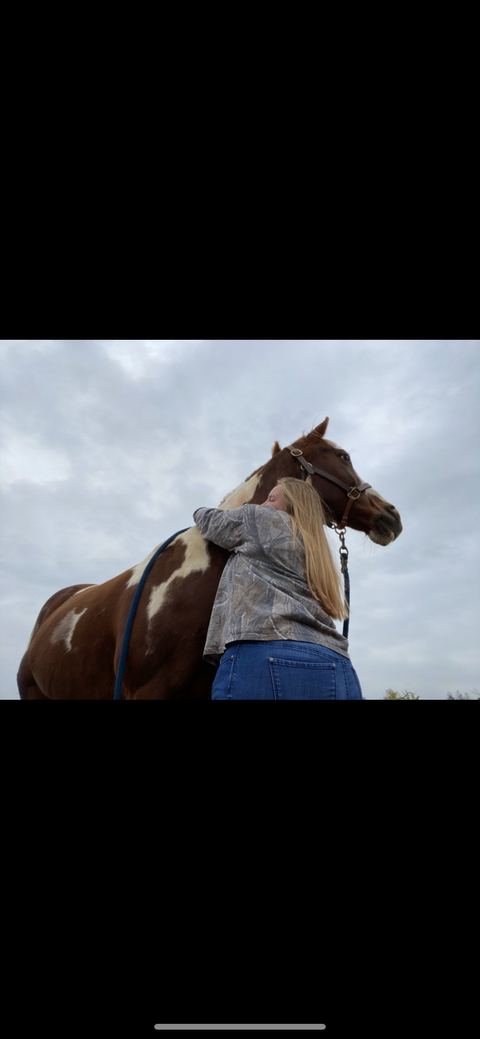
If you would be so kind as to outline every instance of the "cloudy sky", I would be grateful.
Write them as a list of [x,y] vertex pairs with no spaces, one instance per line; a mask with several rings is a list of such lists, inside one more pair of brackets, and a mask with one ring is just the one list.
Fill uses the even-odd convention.
[[[0,697],[19,700],[15,675],[40,607],[56,591],[72,583],[101,583],[141,561],[162,540],[193,523],[192,513],[198,506],[213,506],[269,458],[276,438],[282,448],[329,416],[327,436],[351,454],[355,471],[399,509],[405,531],[385,549],[354,530],[347,537],[351,583],[350,654],[366,699],[382,699],[387,689],[412,692],[424,699],[445,699],[456,690],[480,696],[479,537],[479,455],[480,340],[350,340],[0,340],[2,405],[0,470],[2,551]],[[337,556],[339,539],[329,532]]]

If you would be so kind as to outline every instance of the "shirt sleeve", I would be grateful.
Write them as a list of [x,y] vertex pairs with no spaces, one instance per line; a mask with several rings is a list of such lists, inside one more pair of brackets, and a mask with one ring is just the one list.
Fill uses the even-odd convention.
[[244,511],[242,506],[233,510],[225,510],[214,508],[198,508],[193,515],[194,520],[203,538],[231,551],[242,544],[245,540],[244,521]]

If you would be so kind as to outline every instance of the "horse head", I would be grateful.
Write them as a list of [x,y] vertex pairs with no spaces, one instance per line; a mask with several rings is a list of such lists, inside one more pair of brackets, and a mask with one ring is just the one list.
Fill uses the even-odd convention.
[[[272,450],[272,459],[254,473],[221,504],[223,508],[234,508],[248,501],[253,504],[261,504],[281,477],[286,476],[301,478],[306,475],[299,461],[300,457],[316,469],[322,470],[326,475],[314,473],[308,475],[307,479],[318,493],[323,503],[328,524],[340,526],[349,501],[348,489],[361,487],[363,482],[353,467],[349,453],[333,442],[325,439],[325,434],[329,420],[328,416],[321,424],[282,450],[277,440]],[[348,513],[347,526],[365,532],[374,543],[387,545],[399,536],[403,529],[399,511],[377,491],[367,484],[366,489],[353,496]],[[291,449],[297,449],[297,457],[292,456]]]

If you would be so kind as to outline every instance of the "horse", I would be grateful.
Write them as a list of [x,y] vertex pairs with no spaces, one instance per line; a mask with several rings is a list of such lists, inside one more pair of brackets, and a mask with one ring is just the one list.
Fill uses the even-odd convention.
[[[179,534],[156,559],[142,591],[131,634],[123,683],[122,700],[210,700],[215,668],[202,659],[208,625],[220,578],[231,552],[203,539],[196,525]],[[86,584],[67,587],[54,594],[41,609],[17,675],[21,700],[112,700],[123,635],[136,587],[159,545],[141,563],[100,585]],[[268,461],[228,494],[219,507],[232,510],[245,503],[262,504],[281,477],[306,478],[320,495],[330,527],[342,524],[363,532],[375,543],[385,546],[395,540],[403,530],[399,511],[368,484],[363,484],[353,468],[349,454],[325,437],[329,418],[282,450],[276,440]]]

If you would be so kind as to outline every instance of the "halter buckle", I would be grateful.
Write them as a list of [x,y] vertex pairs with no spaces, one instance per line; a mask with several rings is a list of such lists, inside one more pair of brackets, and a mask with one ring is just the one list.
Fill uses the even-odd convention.
[[354,485],[347,494],[347,497],[352,498],[350,499],[356,500],[360,497],[360,493]]
[[291,449],[291,455],[295,457],[297,457],[302,456],[302,451],[299,449]]

